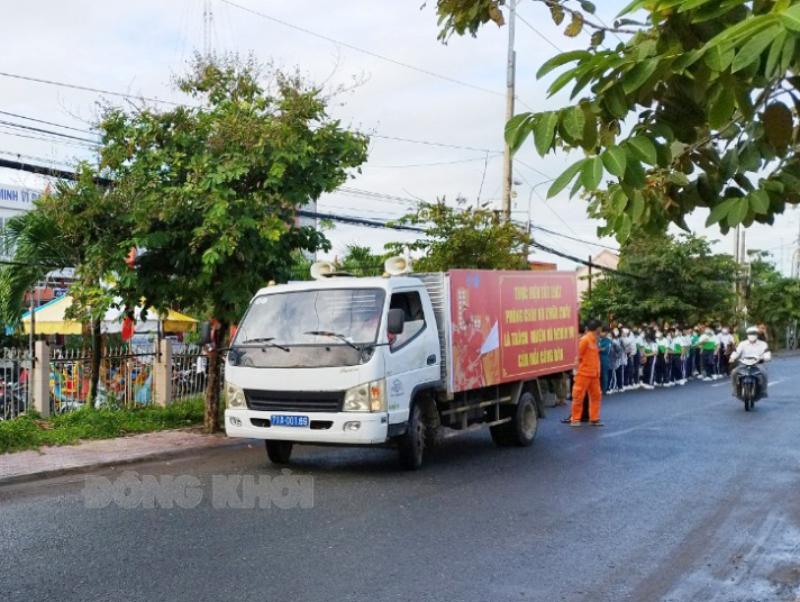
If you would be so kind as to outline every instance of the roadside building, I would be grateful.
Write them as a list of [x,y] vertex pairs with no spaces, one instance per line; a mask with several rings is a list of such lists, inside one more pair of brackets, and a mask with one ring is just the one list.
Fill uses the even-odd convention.
[[[580,302],[585,292],[589,291],[589,280],[590,276],[593,283],[604,276],[604,272],[601,269],[594,267],[590,270],[589,266],[582,266],[576,270],[578,279],[577,283],[578,301]],[[604,250],[592,258],[591,262],[596,265],[603,266],[612,269],[617,269],[619,262],[619,255],[609,250]]]

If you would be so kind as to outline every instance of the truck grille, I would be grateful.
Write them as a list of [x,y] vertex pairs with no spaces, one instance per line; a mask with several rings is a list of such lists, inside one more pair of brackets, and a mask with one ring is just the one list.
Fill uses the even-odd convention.
[[258,411],[299,412],[339,412],[342,408],[344,396],[344,392],[295,392],[254,390],[244,389],[248,409]]

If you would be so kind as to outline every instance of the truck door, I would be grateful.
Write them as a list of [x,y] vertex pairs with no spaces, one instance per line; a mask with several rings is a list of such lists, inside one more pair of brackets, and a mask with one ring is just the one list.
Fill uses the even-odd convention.
[[390,301],[390,309],[403,309],[405,320],[403,333],[394,337],[389,346],[389,351],[386,356],[387,398],[390,424],[405,422],[408,418],[410,402],[415,392],[424,385],[438,383],[441,377],[440,366],[442,361],[433,309],[427,294],[418,290],[399,290],[393,292]]

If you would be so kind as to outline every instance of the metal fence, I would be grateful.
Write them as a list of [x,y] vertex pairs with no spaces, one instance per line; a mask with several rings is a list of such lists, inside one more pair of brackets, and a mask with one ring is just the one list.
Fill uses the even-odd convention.
[[[101,361],[96,406],[106,405],[110,406],[133,407],[147,405],[153,402],[154,393],[153,370],[155,359],[155,352],[131,353],[128,348],[106,349]],[[55,349],[50,360],[50,387],[51,411],[57,413],[66,412],[83,406],[88,400],[91,376],[91,355],[79,350],[63,350]]]
[[208,378],[208,359],[202,348],[196,345],[175,345],[173,349],[171,370],[172,378],[172,400],[180,400],[204,394]]
[[30,402],[29,391],[29,385],[31,381],[32,367],[31,357],[28,349],[8,348],[1,348],[0,353],[0,420],[7,420],[15,417],[27,411]]

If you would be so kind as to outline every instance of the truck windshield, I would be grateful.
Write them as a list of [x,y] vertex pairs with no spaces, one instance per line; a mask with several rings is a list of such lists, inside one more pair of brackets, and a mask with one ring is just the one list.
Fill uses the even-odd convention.
[[239,327],[233,345],[257,344],[261,341],[268,340],[272,346],[323,346],[339,345],[348,346],[372,344],[377,341],[379,325],[383,311],[385,292],[381,289],[327,289],[262,295],[254,300]]

